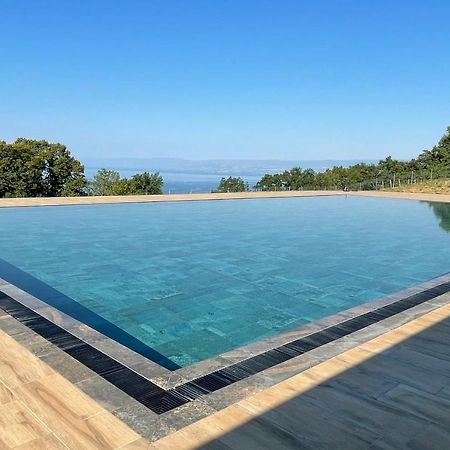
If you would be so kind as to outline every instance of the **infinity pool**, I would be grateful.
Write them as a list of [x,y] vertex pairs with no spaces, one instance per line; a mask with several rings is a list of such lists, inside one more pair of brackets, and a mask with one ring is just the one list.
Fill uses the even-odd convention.
[[389,199],[335,196],[329,197],[75,206],[0,209],[0,276],[170,369],[191,364],[243,345],[299,326],[429,279],[450,271],[450,205]]

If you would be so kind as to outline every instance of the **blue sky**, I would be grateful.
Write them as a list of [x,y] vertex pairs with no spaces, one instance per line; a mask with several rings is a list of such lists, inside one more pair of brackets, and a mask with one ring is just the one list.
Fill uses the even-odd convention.
[[436,142],[450,123],[450,1],[376,1],[236,0],[126,1],[0,0],[0,139],[11,141],[17,137],[42,138],[65,143],[77,157],[157,157],[269,159],[327,159],[378,158],[390,154],[399,158],[408,158]]

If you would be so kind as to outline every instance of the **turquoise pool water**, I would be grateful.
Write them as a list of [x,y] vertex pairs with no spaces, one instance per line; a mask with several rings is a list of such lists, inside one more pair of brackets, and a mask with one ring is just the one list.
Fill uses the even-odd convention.
[[188,365],[242,345],[270,336],[418,283],[450,271],[450,205],[376,198],[340,197],[303,198],[53,207],[1,209],[0,217],[0,275],[82,320],[86,315],[91,326],[106,326],[108,334],[135,349],[141,344],[153,353],[145,353],[170,369]]

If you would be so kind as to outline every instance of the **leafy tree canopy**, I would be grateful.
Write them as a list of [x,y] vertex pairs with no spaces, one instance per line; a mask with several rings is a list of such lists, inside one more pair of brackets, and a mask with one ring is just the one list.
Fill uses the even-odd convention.
[[147,195],[154,194],[162,194],[163,178],[159,173],[150,174],[152,173],[144,172],[140,174],[133,175],[129,182],[131,187],[132,192],[135,194]]
[[102,168],[95,175],[93,179],[89,184],[89,193],[92,195],[102,196],[109,195],[114,195],[114,188],[120,181],[120,174],[115,171]]
[[151,174],[147,172],[139,174],[133,175],[130,179],[122,178],[118,172],[113,170],[108,170],[103,168],[99,170],[92,180],[89,184],[89,193],[92,195],[97,195],[101,196],[108,195],[144,195],[161,194],[162,192],[163,180],[159,173]]
[[71,155],[67,147],[59,143],[53,144],[43,140],[39,141],[21,138],[12,143],[0,142],[0,197],[46,197],[83,195],[85,193],[86,181],[83,165]]
[[438,173],[442,171],[448,170],[450,166],[450,125],[446,132],[442,137],[436,146],[429,150],[424,151],[414,162],[417,166],[424,168],[434,169]]
[[248,184],[240,177],[231,177],[226,178],[221,178],[219,185],[216,190],[212,191],[215,192],[223,193],[230,192],[244,192],[249,190]]

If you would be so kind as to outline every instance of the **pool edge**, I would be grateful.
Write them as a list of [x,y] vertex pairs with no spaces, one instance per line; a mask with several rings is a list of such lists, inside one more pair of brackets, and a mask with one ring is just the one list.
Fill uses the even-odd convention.
[[[39,308],[35,311],[23,304],[24,299],[18,300],[11,297],[11,285],[3,280],[0,284],[0,307],[9,315],[37,333],[127,393],[134,392],[128,385],[115,378],[115,372],[125,371],[128,378],[137,378],[133,384],[142,384],[144,390],[146,384],[158,392],[158,396],[150,402],[148,407],[158,414],[162,414],[183,405],[220,390],[232,384],[250,378],[287,361],[292,360],[319,349],[319,353],[329,344],[344,340],[349,344],[360,343],[353,334],[405,312],[405,319],[410,319],[410,310],[418,307],[435,308],[443,304],[435,299],[444,295],[444,304],[450,300],[450,273],[366,305],[362,308],[352,308],[352,313],[333,315],[333,320],[326,323],[315,324],[315,328],[302,329],[301,337],[291,334],[287,343],[253,354],[245,354],[237,361],[223,360],[223,367],[210,369],[208,373],[201,375],[193,370],[188,377],[179,375],[175,372],[171,373],[165,383],[158,383],[140,374],[129,364],[124,364],[54,323],[41,313],[49,313]],[[137,397],[142,404],[150,400],[146,396],[142,397],[142,392],[139,388]],[[115,366],[114,370],[105,370],[105,364]],[[89,354],[93,354],[101,363],[92,360]],[[379,332],[386,332],[383,326]]]
[[292,198],[330,196],[353,196],[379,198],[384,198],[438,202],[450,203],[450,194],[409,193],[405,192],[373,191],[350,191],[350,192],[326,190],[318,191],[274,191],[252,192],[224,193],[182,194],[173,194],[130,196],[101,196],[71,197],[48,197],[26,198],[0,198],[0,208],[60,206],[71,206],[113,204],[170,202],[223,200],[278,198]]

